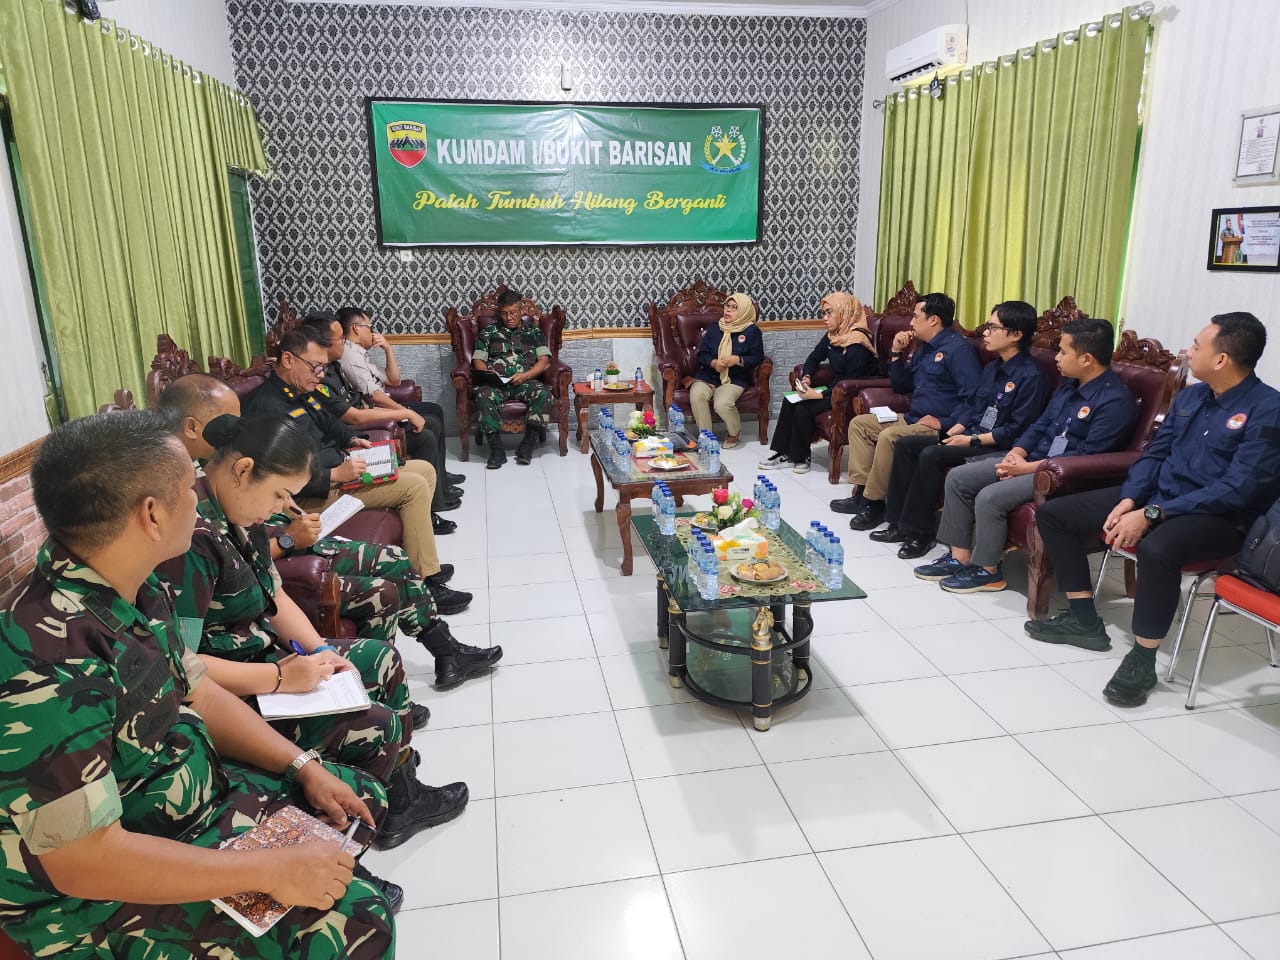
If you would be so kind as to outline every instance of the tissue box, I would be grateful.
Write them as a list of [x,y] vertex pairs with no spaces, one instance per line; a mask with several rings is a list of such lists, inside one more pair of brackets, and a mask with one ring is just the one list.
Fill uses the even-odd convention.
[[735,537],[729,538],[717,536],[710,538],[719,561],[733,561],[763,559],[768,559],[768,542],[765,538],[755,534],[741,534]]
[[670,454],[674,452],[672,443],[668,438],[655,436],[640,439],[634,443],[634,455],[638,458],[649,458],[661,454]]

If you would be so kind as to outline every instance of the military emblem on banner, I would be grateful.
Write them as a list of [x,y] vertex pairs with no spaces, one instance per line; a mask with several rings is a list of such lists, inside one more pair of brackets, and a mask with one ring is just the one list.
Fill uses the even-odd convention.
[[427,150],[426,134],[427,129],[425,124],[413,121],[394,121],[387,124],[387,137],[390,154],[398,163],[407,168],[413,168],[425,158]]
[[705,162],[701,165],[708,171],[720,174],[730,174],[746,169],[747,142],[739,127],[734,124],[726,134],[721,126],[715,125],[704,141],[704,152]]

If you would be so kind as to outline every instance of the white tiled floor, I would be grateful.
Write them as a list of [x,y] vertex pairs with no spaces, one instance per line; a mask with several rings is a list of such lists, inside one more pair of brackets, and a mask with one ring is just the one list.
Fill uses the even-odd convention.
[[[1119,568],[1111,571],[1103,608],[1115,646],[1104,654],[1036,643],[1022,634],[1025,600],[1017,592],[956,598],[914,578],[895,550],[848,531],[846,572],[869,592],[869,600],[814,605],[814,690],[777,714],[771,731],[755,732],[749,717],[702,704],[670,685],[655,637],[653,568],[638,548],[635,576],[623,578],[612,490],[597,516],[589,460],[575,450],[559,459],[552,443],[528,466],[485,472],[482,458],[450,466],[469,475],[457,533],[440,540],[441,556],[459,567],[454,585],[477,592],[472,609],[450,621],[464,643],[502,643],[507,657],[492,675],[443,694],[430,687],[431,658],[407,646],[412,694],[432,707],[431,724],[414,738],[424,757],[424,780],[467,780],[473,800],[463,816],[388,853],[369,855],[369,867],[406,887],[398,956],[476,960],[711,960],[792,956],[846,960],[1280,960],[1280,671],[1269,668],[1259,630],[1222,618],[1196,713],[1182,706],[1204,616],[1199,606],[1175,686],[1161,685],[1146,707],[1129,711],[1106,705],[1099,692],[1127,648],[1129,603],[1121,597]],[[847,527],[826,501],[848,493],[817,469],[804,477],[775,473],[788,521]],[[747,489],[762,449],[752,441],[724,458]],[[1016,555],[1005,570],[1013,584],[1026,583]]]

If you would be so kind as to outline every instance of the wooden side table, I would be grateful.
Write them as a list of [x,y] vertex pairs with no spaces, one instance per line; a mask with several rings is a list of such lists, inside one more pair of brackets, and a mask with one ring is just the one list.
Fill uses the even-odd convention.
[[577,427],[576,440],[580,445],[581,452],[586,453],[588,449],[588,436],[587,423],[590,407],[594,405],[625,403],[634,403],[636,410],[653,410],[654,389],[645,382],[628,381],[626,390],[593,390],[590,382],[576,382],[572,384],[572,389]]

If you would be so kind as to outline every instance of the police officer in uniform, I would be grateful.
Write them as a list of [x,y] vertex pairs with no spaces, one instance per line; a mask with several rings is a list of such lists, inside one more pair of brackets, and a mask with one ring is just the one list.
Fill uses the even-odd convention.
[[479,422],[489,447],[487,469],[498,469],[506,462],[501,433],[501,406],[508,401],[522,401],[527,407],[525,430],[516,452],[517,464],[530,464],[536,442],[544,440],[554,398],[550,387],[540,378],[550,364],[551,353],[539,325],[524,320],[520,306],[522,295],[510,289],[499,296],[497,304],[499,323],[492,323],[480,330],[473,354],[473,369],[487,371],[509,379],[507,384],[482,384],[475,388]]
[[[218,845],[289,802],[313,810],[342,829],[352,816],[373,824],[384,811],[384,788],[366,773],[325,764],[272,730],[249,707],[206,676],[201,661],[183,645],[167,588],[151,572],[156,565],[187,550],[195,517],[192,465],[163,419],[150,412],[130,411],[75,420],[46,437],[31,468],[36,507],[51,536],[39,553],[36,567],[0,614],[0,713],[6,734],[0,766],[0,923],[28,955],[97,958],[183,957],[210,960],[227,957],[381,960],[395,955],[395,936],[389,903],[350,856],[334,844],[314,843],[249,853],[219,851]],[[248,890],[263,890],[294,909],[262,937],[253,937],[209,901]]]
[[[868,531],[883,522],[886,497],[896,442],[903,436],[922,435],[937,439],[955,424],[955,412],[972,401],[982,372],[975,352],[961,332],[954,328],[954,301],[943,293],[929,293],[916,303],[909,331],[900,331],[891,345],[890,381],[895,392],[912,394],[910,409],[891,423],[883,424],[871,412],[854,417],[848,429],[849,459],[849,479],[855,485],[850,497],[831,501],[830,508],[835,512],[852,514],[851,528]],[[913,339],[920,341],[909,361],[902,358]]]
[[1177,393],[1166,419],[1121,486],[1052,499],[1037,510],[1037,526],[1070,607],[1059,615],[1026,622],[1027,635],[1044,642],[1066,643],[1092,650],[1106,650],[1111,644],[1093,601],[1086,552],[1100,535],[1108,546],[1137,551],[1138,576],[1132,623],[1136,642],[1102,692],[1109,702],[1122,706],[1142,705],[1156,684],[1155,657],[1160,643],[1169,630],[1179,602],[1182,568],[1190,563],[1231,556],[1240,549],[1246,529],[1280,496],[1280,393],[1259,380],[1253,371],[1266,345],[1266,329],[1254,315],[1243,311],[1216,315],[1197,335],[1187,353],[1188,370],[1199,382]]

